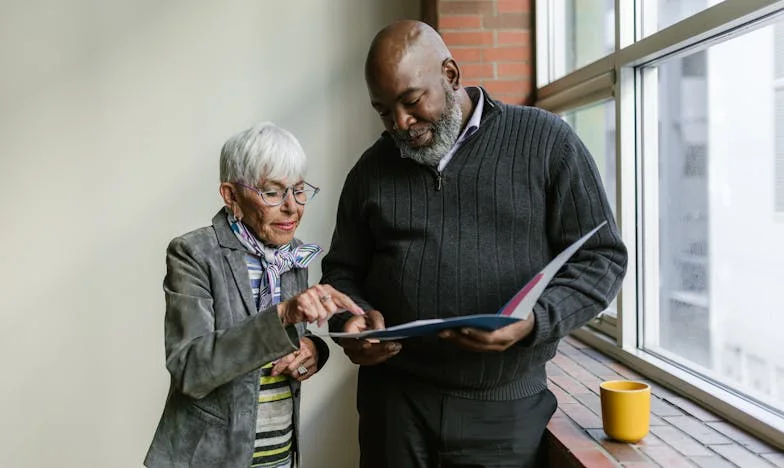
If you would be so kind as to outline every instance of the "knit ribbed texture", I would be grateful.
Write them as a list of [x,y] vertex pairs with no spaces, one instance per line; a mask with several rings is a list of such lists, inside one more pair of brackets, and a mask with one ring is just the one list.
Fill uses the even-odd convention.
[[[349,173],[340,200],[336,228],[329,254],[322,260],[323,281],[351,295],[364,309],[379,309],[389,326],[414,320],[496,312],[555,255],[603,221],[609,221],[558,273],[535,307],[536,327],[531,337],[503,352],[479,353],[465,351],[436,337],[403,340],[403,350],[386,364],[443,388],[445,392],[476,399],[505,400],[533,395],[546,387],[544,363],[554,355],[558,340],[605,309],[619,291],[627,256],[592,158],[569,126],[556,116],[536,108],[506,105],[492,101],[485,91],[485,108],[481,126],[459,149],[441,174],[441,190],[436,190],[436,171],[400,157],[392,139],[384,135],[371,147]],[[341,329],[346,317],[336,316],[329,322],[332,330]]]

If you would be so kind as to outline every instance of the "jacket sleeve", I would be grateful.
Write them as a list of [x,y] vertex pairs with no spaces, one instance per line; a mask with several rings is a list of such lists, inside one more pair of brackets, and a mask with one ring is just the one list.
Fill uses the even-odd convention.
[[294,326],[284,327],[277,314],[274,306],[228,328],[216,330],[208,262],[196,254],[182,238],[171,241],[167,251],[167,273],[163,284],[166,302],[165,331],[166,365],[175,386],[182,393],[194,398],[202,398],[218,387],[235,379],[297,349],[299,345],[297,332]]
[[575,329],[584,325],[608,307],[618,293],[626,270],[627,252],[616,223],[595,163],[588,150],[569,126],[564,123],[563,140],[556,148],[550,162],[547,187],[547,237],[556,254],[606,220],[608,224],[595,233],[562,268],[544,291],[534,308],[535,328],[531,335],[523,341],[523,345],[535,345],[562,338]]
[[[338,206],[336,224],[329,251],[322,261],[322,274],[321,283],[328,284],[348,295],[366,312],[375,308],[362,296],[362,284],[366,275],[374,248],[372,236],[361,208],[363,199],[359,195],[361,188],[357,166],[349,172],[341,194]],[[344,324],[352,315],[346,312],[334,315],[329,321],[330,331],[343,331]]]

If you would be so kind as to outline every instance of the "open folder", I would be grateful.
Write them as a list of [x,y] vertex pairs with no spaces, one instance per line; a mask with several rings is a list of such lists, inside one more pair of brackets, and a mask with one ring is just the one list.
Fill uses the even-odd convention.
[[495,314],[479,314],[440,319],[418,320],[377,330],[368,330],[357,333],[330,332],[329,336],[336,338],[356,338],[386,340],[393,340],[434,334],[445,329],[468,327],[492,331],[527,318],[532,311],[534,306],[546,287],[567,260],[576,253],[579,248],[608,221],[604,221],[560,253],[527,283]]

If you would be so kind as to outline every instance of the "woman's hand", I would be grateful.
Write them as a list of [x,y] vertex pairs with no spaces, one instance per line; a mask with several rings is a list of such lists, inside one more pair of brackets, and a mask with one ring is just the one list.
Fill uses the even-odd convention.
[[273,376],[284,374],[288,375],[299,381],[303,381],[309,378],[317,372],[318,352],[316,347],[312,340],[303,336],[300,340],[300,349],[289,354],[279,359],[273,367],[271,372]]
[[331,285],[319,284],[313,286],[296,296],[282,303],[278,304],[277,311],[282,323],[286,325],[302,322],[310,323],[315,322],[320,326],[336,312],[347,311],[355,315],[363,315],[364,311],[348,296],[336,290]]

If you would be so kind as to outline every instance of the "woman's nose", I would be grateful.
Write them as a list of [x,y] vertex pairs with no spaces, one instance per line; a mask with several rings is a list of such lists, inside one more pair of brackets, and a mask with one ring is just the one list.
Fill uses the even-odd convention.
[[294,211],[296,207],[295,208],[296,201],[294,196],[294,192],[293,188],[289,188],[284,192],[283,199],[281,205],[281,209],[288,211]]

